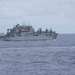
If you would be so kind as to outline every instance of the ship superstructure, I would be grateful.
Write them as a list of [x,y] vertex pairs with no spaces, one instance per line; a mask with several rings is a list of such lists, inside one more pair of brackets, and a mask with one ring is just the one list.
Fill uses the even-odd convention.
[[20,25],[18,24],[11,29],[7,29],[7,34],[5,36],[5,40],[14,41],[21,41],[25,40],[23,41],[28,40],[51,40],[56,39],[58,34],[54,31],[53,32],[51,28],[50,30],[46,29],[45,31],[42,31],[42,28],[39,28],[36,32],[35,30],[32,26],[26,25]]

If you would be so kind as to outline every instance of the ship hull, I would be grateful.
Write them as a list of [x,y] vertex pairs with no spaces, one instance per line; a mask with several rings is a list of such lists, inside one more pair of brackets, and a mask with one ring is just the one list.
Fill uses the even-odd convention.
[[32,41],[45,40],[52,40],[57,38],[57,34],[50,36],[22,36],[18,37],[20,36],[11,37],[7,37],[3,40],[8,41]]

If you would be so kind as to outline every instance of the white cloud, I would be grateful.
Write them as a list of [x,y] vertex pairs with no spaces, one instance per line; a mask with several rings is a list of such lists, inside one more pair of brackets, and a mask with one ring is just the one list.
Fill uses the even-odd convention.
[[[42,27],[46,27],[46,23],[48,27],[49,25],[53,26],[52,25],[56,28],[58,29],[56,30],[61,30],[57,28],[61,28],[64,29],[64,27],[69,25],[71,29],[70,29],[71,31],[72,32],[71,28],[72,29],[73,28],[74,30],[75,20],[75,0],[0,0],[0,21],[3,21],[1,22],[0,23],[0,25],[3,25],[7,23],[7,26],[9,23],[9,27],[11,23],[12,27],[14,23],[15,25],[15,23],[24,21],[26,19],[32,22],[30,23],[33,24],[36,28],[40,26],[38,26],[39,25],[42,25]],[[3,26],[0,27],[4,28],[6,26],[1,27]],[[35,26],[36,23],[38,25]],[[4,22],[6,23],[3,23]],[[66,32],[66,29],[65,30]]]
[[75,5],[75,0],[14,0],[10,1],[12,0],[9,0],[5,1],[7,0],[4,0],[0,1],[0,11],[1,9],[0,13],[1,15],[0,16],[4,16],[3,15],[6,17],[17,18],[15,17],[19,18],[17,17],[30,16],[35,16],[44,15],[42,16],[47,15],[57,15],[61,13],[61,12],[65,14],[65,16],[71,16],[69,17],[74,16],[75,16],[75,9],[74,11]]

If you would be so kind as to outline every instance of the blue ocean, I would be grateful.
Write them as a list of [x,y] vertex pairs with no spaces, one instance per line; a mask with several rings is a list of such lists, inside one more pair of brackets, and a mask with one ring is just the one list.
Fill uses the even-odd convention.
[[75,75],[75,34],[59,34],[56,40],[38,41],[0,41],[0,75]]

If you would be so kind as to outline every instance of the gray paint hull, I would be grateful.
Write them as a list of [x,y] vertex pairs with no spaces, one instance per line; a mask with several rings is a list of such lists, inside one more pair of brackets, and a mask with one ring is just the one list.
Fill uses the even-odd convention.
[[11,37],[7,37],[3,40],[10,41],[27,41],[40,40],[51,40],[56,39],[57,35],[53,35],[51,36],[22,36],[18,37],[20,36]]

